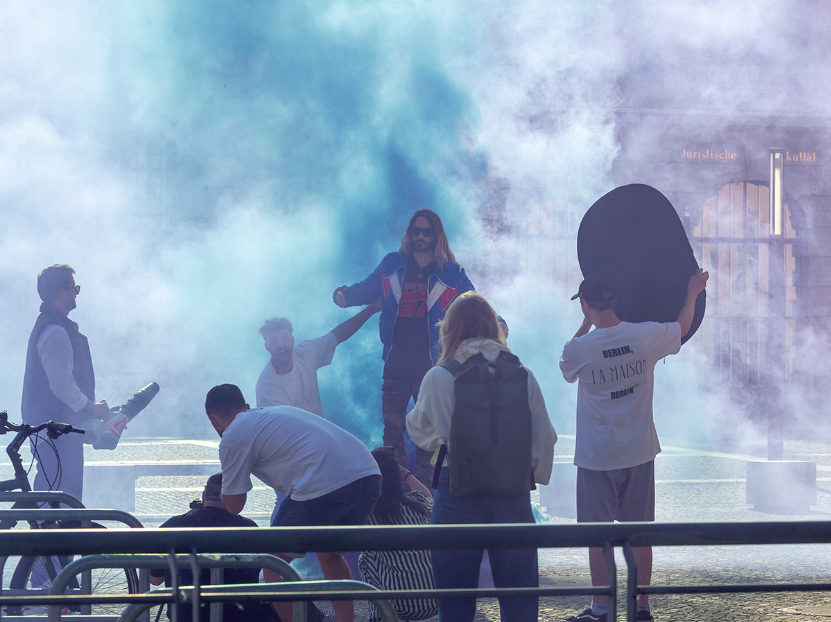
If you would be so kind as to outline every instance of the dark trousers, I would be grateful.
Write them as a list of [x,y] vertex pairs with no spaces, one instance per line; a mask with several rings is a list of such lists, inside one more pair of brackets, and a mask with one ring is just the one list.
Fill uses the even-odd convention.
[[[384,380],[382,387],[382,410],[384,427],[383,438],[383,444],[394,448],[396,457],[400,465],[408,468],[404,437],[406,426],[405,420],[410,397],[417,402],[420,383],[413,383],[404,381]],[[433,453],[416,447],[416,455],[414,475],[425,485],[432,486],[433,468],[430,462]]]
[[[457,497],[449,493],[449,468],[443,468],[441,474],[432,512],[431,524],[440,524],[534,523],[535,519],[532,510],[529,493],[493,498],[469,498]],[[477,587],[483,555],[483,550],[447,550],[431,552],[433,574],[436,589],[464,589]],[[499,588],[522,587],[539,587],[537,549],[490,549],[488,555],[495,585]],[[499,599],[501,620],[505,622],[535,622],[538,618],[538,597],[504,597]],[[473,622],[476,612],[476,598],[445,598],[438,600],[439,622]]]

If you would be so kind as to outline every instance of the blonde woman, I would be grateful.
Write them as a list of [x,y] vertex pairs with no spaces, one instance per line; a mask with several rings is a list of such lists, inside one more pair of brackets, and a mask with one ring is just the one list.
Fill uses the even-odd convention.
[[[462,363],[481,353],[494,374],[498,357],[509,358],[515,365],[520,363],[511,354],[493,309],[481,295],[468,291],[454,300],[448,309],[440,330],[442,352],[439,364],[426,374],[420,388],[418,401],[407,417],[407,426],[411,439],[422,449],[435,452],[443,445],[447,447],[445,466],[452,459],[451,426],[455,405],[455,375],[441,365],[454,361]],[[456,496],[450,492],[449,468],[441,468],[431,519],[431,524],[534,523],[529,492],[499,496]],[[548,484],[551,472],[556,434],[550,422],[540,388],[531,371],[527,370],[527,398],[531,421],[531,467],[535,483]],[[437,589],[477,587],[483,551],[432,551],[433,573]],[[488,550],[494,582],[497,587],[538,587],[537,550]],[[538,598],[500,598],[501,619],[505,622],[538,620]],[[474,620],[476,599],[439,599],[439,618],[441,622],[461,622]]]

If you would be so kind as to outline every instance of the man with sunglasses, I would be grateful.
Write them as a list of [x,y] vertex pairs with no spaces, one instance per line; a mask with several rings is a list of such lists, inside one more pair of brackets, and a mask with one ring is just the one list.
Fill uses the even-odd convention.
[[[379,327],[383,350],[384,367],[382,391],[382,407],[384,426],[383,443],[394,448],[400,464],[407,467],[407,460],[404,442],[405,420],[410,397],[416,402],[422,378],[439,358],[439,324],[451,302],[459,295],[474,288],[461,265],[457,263],[451,251],[439,215],[428,209],[421,209],[413,215],[398,251],[386,255],[376,269],[362,282],[340,287],[333,294],[334,302],[341,307],[369,304],[383,295]],[[429,485],[432,479],[431,454],[423,449],[416,448],[415,475],[422,483]]]
[[[44,269],[37,277],[37,289],[42,302],[39,315],[29,338],[25,370],[21,411],[24,423],[35,425],[52,420],[69,424],[79,428],[92,415],[103,419],[110,412],[106,402],[95,402],[95,378],[87,338],[79,332],[77,324],[68,318],[69,312],[76,308],[76,300],[81,288],[74,281],[74,268],[57,264]],[[38,464],[33,490],[61,490],[81,499],[83,488],[83,437],[78,434],[61,435],[53,441],[57,454],[43,444],[35,451],[36,442],[33,438],[33,452]]]

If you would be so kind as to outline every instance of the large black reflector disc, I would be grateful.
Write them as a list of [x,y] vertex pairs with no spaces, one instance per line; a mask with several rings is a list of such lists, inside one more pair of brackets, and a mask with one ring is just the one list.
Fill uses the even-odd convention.
[[[688,280],[699,269],[682,223],[669,200],[655,188],[639,183],[616,188],[595,202],[585,215],[579,228],[577,242],[578,259],[583,276],[597,273],[604,274],[613,279],[617,286],[618,301],[616,307],[617,317],[626,322],[672,322],[676,320],[685,300]],[[694,317],[690,331],[681,341],[686,342],[700,326],[705,311],[706,295],[704,291],[697,297]]]

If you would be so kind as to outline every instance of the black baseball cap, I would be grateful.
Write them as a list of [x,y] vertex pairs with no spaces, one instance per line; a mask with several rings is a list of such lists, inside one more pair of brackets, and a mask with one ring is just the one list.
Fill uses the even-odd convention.
[[607,276],[600,274],[595,274],[585,277],[581,284],[578,293],[571,297],[571,301],[580,298],[589,302],[608,302],[615,299],[617,295],[612,280]]

